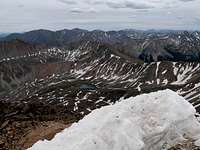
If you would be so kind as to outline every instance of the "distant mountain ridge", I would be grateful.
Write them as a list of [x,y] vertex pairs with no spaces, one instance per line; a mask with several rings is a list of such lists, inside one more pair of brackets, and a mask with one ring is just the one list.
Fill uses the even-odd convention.
[[149,31],[131,30],[109,31],[104,31],[98,30],[90,31],[79,29],[75,29],[69,30],[65,29],[60,31],[40,30],[36,30],[24,33],[19,33],[11,34],[3,38],[0,38],[0,41],[9,41],[15,39],[19,39],[32,44],[40,45],[44,45],[49,48],[56,47],[69,49],[73,49],[77,47],[82,43],[90,41],[93,42],[98,42],[109,45],[114,49],[120,51],[126,55],[136,58],[140,59],[146,62],[163,61],[175,61],[200,62],[200,32],[196,31],[173,31],[167,30],[161,31],[147,30]]
[[9,35],[9,33],[6,33],[0,32],[0,38],[1,38],[5,37]]

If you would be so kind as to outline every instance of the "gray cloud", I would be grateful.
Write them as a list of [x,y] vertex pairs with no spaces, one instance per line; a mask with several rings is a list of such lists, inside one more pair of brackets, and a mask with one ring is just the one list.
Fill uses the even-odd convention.
[[100,5],[98,4],[102,5],[100,4],[105,4],[106,1],[104,0],[82,0],[82,2],[93,5]]
[[200,18],[195,17],[193,21],[193,24],[196,25],[200,25]]
[[96,13],[96,11],[94,9],[90,8],[89,9],[87,8],[83,9],[77,8],[73,8],[69,10],[69,12],[77,14],[86,13]]
[[182,16],[176,16],[177,19],[180,20],[184,19],[184,17]]
[[23,4],[19,4],[18,3],[17,7],[21,8],[25,6]]
[[43,28],[56,30],[64,28],[71,28],[76,27],[90,29],[99,29],[97,28],[108,30],[106,29],[112,30],[125,28],[150,29],[154,28],[155,29],[169,28],[170,29],[200,29],[199,22],[200,22],[198,18],[195,19],[195,16],[200,16],[200,11],[194,11],[199,10],[200,6],[200,0],[0,0],[0,32],[15,32],[35,29],[39,28]]
[[183,2],[189,2],[194,1],[196,0],[179,0]]
[[69,10],[69,12],[74,13],[83,13],[84,11],[78,8],[74,8],[74,9]]
[[118,8],[116,9],[123,8],[138,9],[149,9],[154,7],[151,5],[149,5],[145,3],[140,3],[132,1],[124,1],[122,2],[107,2],[106,4],[111,8]]
[[77,4],[77,2],[73,0],[59,0],[60,2],[66,4],[73,5]]

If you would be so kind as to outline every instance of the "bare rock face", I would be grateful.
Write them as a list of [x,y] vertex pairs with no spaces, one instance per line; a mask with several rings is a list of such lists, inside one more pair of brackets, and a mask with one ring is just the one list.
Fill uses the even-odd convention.
[[0,50],[1,56],[0,54],[0,59],[7,58],[7,59],[9,58],[13,59],[11,58],[17,56],[22,56],[37,52],[37,51],[41,50],[45,48],[44,46],[38,46],[31,44],[30,44],[19,39],[13,39],[10,41],[1,41],[0,44]]

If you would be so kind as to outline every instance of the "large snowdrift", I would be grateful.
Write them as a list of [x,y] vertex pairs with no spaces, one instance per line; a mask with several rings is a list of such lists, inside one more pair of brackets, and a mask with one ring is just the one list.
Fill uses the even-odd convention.
[[111,106],[107,106],[98,110],[96,110],[77,123],[73,124],[70,128],[66,129],[61,133],[57,134],[52,141],[39,141],[31,148],[28,150],[158,150],[163,149],[169,146],[169,147],[182,141],[186,138],[199,139],[200,137],[200,126],[195,117],[195,110],[192,105],[172,91],[167,90],[151,93],[129,98]]

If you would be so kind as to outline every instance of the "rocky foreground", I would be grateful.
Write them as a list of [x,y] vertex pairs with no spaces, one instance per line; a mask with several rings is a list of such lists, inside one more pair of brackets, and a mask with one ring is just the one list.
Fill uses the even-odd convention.
[[[67,115],[57,113],[57,114],[54,113],[55,109],[59,112],[60,107],[56,109],[57,108],[50,108],[46,106],[40,105],[42,104],[37,104],[37,106],[34,106],[34,104],[29,107],[31,108],[24,108],[28,106],[26,106],[19,104],[9,105],[11,104],[6,103],[6,105],[1,103],[0,108],[1,106],[0,117],[0,150],[24,150],[28,148],[33,145],[33,144],[39,140],[45,139],[49,139],[53,138],[54,135],[59,132],[65,128],[70,124],[80,119],[74,115],[67,113]],[[37,113],[32,113],[32,109],[36,108],[34,107],[37,107],[36,112]]]
[[[110,106],[106,106],[100,109],[95,110],[81,120],[57,135],[50,141],[40,141],[33,145],[29,150],[79,150],[120,150],[124,149],[141,150],[154,150],[169,149],[173,147],[177,149],[181,147],[175,146],[182,143],[182,148],[185,146],[184,142],[194,141],[194,143],[199,147],[200,137],[200,124],[195,116],[196,112],[195,108],[182,97],[170,90],[163,90],[165,91],[160,91],[129,98]],[[188,147],[188,149],[192,147]]]

